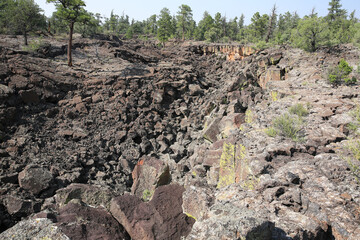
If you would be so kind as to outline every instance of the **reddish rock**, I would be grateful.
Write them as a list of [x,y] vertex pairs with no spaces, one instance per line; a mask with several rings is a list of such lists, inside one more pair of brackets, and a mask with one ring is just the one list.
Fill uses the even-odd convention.
[[33,194],[37,195],[38,194],[49,187],[52,180],[53,180],[53,176],[50,171],[45,168],[35,165],[27,165],[23,171],[19,173],[18,177],[19,185],[26,190],[27,190]]
[[105,208],[101,207],[96,208],[84,205],[75,202],[71,202],[59,210],[59,214],[56,218],[57,222],[56,225],[71,239],[75,239],[80,240],[82,239],[87,240],[104,239],[102,240],[123,239],[130,239],[130,238],[124,229],[111,215]]
[[266,84],[271,81],[280,81],[281,79],[281,68],[271,67],[265,73],[261,75],[259,80],[259,84],[262,88],[266,88]]
[[24,217],[34,212],[34,208],[38,207],[38,204],[37,204],[30,200],[25,200],[17,197],[11,196],[7,196],[4,202],[8,213],[16,217]]
[[203,134],[204,138],[211,142],[216,142],[218,139],[218,134],[220,133],[219,124],[221,120],[220,118],[214,118],[209,124],[207,128],[205,128]]
[[139,197],[143,197],[144,192],[148,192],[152,194],[155,190],[156,187],[170,183],[171,179],[171,175],[169,170],[169,166],[160,160],[155,158],[145,157],[139,161],[135,167],[132,173],[133,181],[134,181],[131,189],[131,193]]
[[162,186],[156,189],[152,200],[147,203],[141,201],[138,197],[130,195],[125,195],[112,199],[110,210],[112,214],[125,228],[133,240],[173,239],[175,240],[188,235],[194,222],[194,219],[187,217],[182,210],[182,194],[185,189],[177,184],[171,184],[173,185]]
[[245,114],[243,113],[233,113],[223,117],[220,123],[220,129],[225,136],[230,136],[232,132],[240,128],[241,124],[245,123]]

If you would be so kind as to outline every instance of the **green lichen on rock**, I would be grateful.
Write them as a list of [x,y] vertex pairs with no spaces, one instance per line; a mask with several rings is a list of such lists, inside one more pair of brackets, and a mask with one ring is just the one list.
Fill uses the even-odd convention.
[[225,187],[233,183],[235,183],[235,145],[230,143],[225,142],[223,145],[223,151],[220,160],[220,166],[219,179],[218,183],[217,188],[220,188]]
[[275,91],[271,91],[270,94],[272,101],[274,102],[279,100],[278,94],[279,93]]
[[249,109],[247,109],[245,113],[245,122],[249,124],[251,124],[253,121],[254,115],[253,117],[253,112]]
[[147,189],[146,188],[143,192],[143,196],[142,197],[143,201],[147,202],[148,201],[152,198],[154,191],[151,191]]
[[249,176],[248,178],[241,183],[241,187],[244,189],[249,190],[254,190],[259,182],[260,180],[261,179],[254,177],[256,176]]
[[187,216],[188,217],[194,219],[196,222],[197,220],[195,216],[194,218],[194,216],[190,214],[185,212],[185,213]]
[[245,146],[241,144],[238,144],[236,147],[236,154],[235,158],[236,162],[235,161],[236,167],[236,174],[235,181],[238,183],[240,183],[246,179],[247,179],[248,174],[249,176],[250,169],[247,157],[246,156],[247,154]]

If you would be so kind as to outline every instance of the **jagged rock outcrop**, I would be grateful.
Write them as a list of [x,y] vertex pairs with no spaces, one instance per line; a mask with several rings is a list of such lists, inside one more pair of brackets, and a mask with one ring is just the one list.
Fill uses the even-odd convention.
[[133,240],[142,239],[180,239],[183,237],[188,235],[194,222],[194,219],[190,218],[183,213],[181,205],[182,205],[182,193],[184,192],[184,188],[176,184],[173,184],[165,186],[161,186],[155,190],[152,200],[146,203],[140,200],[137,196],[129,195],[125,195],[112,199],[110,210],[112,214],[125,228]]
[[[351,46],[343,45],[332,51],[328,49],[319,50],[315,55],[305,54],[300,50],[283,47],[259,51],[231,45],[179,44],[160,49],[153,42],[127,41],[101,36],[95,39],[74,39],[74,68],[68,68],[64,63],[63,44],[49,38],[40,52],[30,53],[19,49],[20,40],[4,36],[0,41],[0,229],[4,237],[14,233],[26,223],[39,230],[26,236],[19,231],[18,238],[43,236],[43,230],[56,229],[52,236],[77,239],[103,238],[164,239],[219,239],[255,238],[260,239],[358,239],[360,235],[359,222],[359,187],[346,160],[352,155],[346,146],[357,133],[349,127],[355,121],[353,113],[359,103],[359,85],[333,87],[323,78],[327,68],[344,58],[354,67],[358,64],[359,50]],[[299,118],[289,109],[299,103],[308,111],[302,116],[295,137],[287,137],[274,126],[274,120],[283,115]]]

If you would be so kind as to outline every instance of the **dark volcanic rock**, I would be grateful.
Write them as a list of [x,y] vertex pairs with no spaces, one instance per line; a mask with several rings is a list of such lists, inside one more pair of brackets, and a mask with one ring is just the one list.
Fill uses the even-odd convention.
[[81,202],[72,201],[62,208],[60,209],[59,214],[56,218],[57,222],[56,225],[71,239],[75,239],[79,240],[84,239],[90,240],[101,239],[107,240],[116,239],[123,239],[125,240],[130,238],[122,226],[113,218],[111,214],[106,211],[106,209],[101,207],[95,208],[81,204]]
[[19,198],[11,196],[7,196],[4,201],[8,213],[12,215],[13,217],[17,218],[29,216],[31,213],[38,212],[40,209],[40,204],[35,202],[31,200],[26,200]]
[[[198,220],[188,239],[268,239],[270,235],[274,239],[360,239],[359,206],[360,201],[359,186],[351,174],[351,167],[344,159],[352,159],[347,146],[351,139],[358,139],[359,132],[349,128],[357,124],[354,114],[360,101],[359,85],[332,87],[325,79],[327,68],[336,65],[342,57],[353,67],[358,66],[359,50],[348,45],[341,45],[319,51],[315,54],[305,54],[302,50],[283,47],[256,52],[250,47],[226,44],[184,43],[179,44],[172,42],[160,50],[154,42],[137,40],[121,41],[116,37],[80,38],[74,40],[74,66],[70,69],[65,63],[65,42],[46,37],[38,53],[31,53],[20,50],[18,39],[2,35],[0,41],[0,220],[1,232],[24,218],[41,210],[39,217],[63,217],[62,224],[74,238],[91,238],[107,228],[94,218],[97,213],[105,223],[109,223],[111,233],[115,235],[117,226],[105,211],[111,207],[113,213],[134,239],[179,239],[190,231],[193,219],[185,216],[181,208]],[[298,142],[281,134],[269,136],[273,121],[284,113],[298,118],[288,110],[296,104],[301,104],[309,111],[302,119]],[[19,232],[19,240],[38,236],[20,223],[14,228]],[[41,226],[48,230],[55,226],[51,222],[24,222],[37,229]],[[131,190],[134,194],[111,199]],[[183,205],[181,195],[184,190],[179,185],[186,186]],[[180,184],[160,186],[169,182],[171,173],[171,181]],[[19,226],[32,233],[25,236]],[[82,219],[75,219],[71,212],[77,213]]]
[[20,187],[21,187],[35,195],[36,195],[50,187],[50,183],[52,182],[53,178],[53,177],[52,173],[48,170],[46,168],[35,165],[28,165],[23,171],[19,173],[18,178],[19,183]]
[[110,190],[104,187],[100,186],[81,184],[71,184],[65,188],[58,190],[55,196],[56,203],[59,208],[63,207],[69,202],[74,199],[80,200],[82,202],[88,205],[95,206],[103,206],[109,209],[111,200],[114,196],[114,193]]
[[151,201],[147,203],[141,201],[138,197],[130,195],[126,195],[118,197],[112,200],[111,207],[110,209],[112,214],[125,228],[133,240],[142,239],[181,239],[181,236],[186,236],[189,232],[194,222],[194,220],[183,214],[181,206],[182,202],[182,195],[184,188],[176,184],[171,184],[173,185],[162,186],[156,189],[153,197]]

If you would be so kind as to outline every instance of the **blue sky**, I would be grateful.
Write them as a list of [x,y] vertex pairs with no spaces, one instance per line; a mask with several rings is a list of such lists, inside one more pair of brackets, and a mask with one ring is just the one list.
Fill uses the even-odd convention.
[[[167,0],[129,0],[125,1],[115,0],[85,0],[87,10],[94,13],[99,13],[104,16],[109,17],[112,10],[119,15],[123,13],[136,20],[143,20],[154,14],[158,14],[163,7],[169,8],[172,14],[175,15],[180,5],[185,4],[189,5],[193,11],[194,20],[198,22],[206,9],[213,17],[216,12],[220,12],[222,15],[226,15],[228,19],[238,17],[243,13],[245,16],[245,23],[249,25],[252,15],[257,11],[263,14],[269,14],[273,5],[276,4],[277,8],[277,13],[283,13],[287,11],[294,12],[296,11],[301,17],[310,13],[313,7],[320,16],[325,16],[327,13],[328,4],[330,0],[215,0]],[[356,16],[360,18],[360,0],[341,0],[342,8],[346,9],[349,13],[357,9]],[[34,0],[44,11],[46,16],[50,16],[55,9],[53,4],[46,3],[46,0]]]

